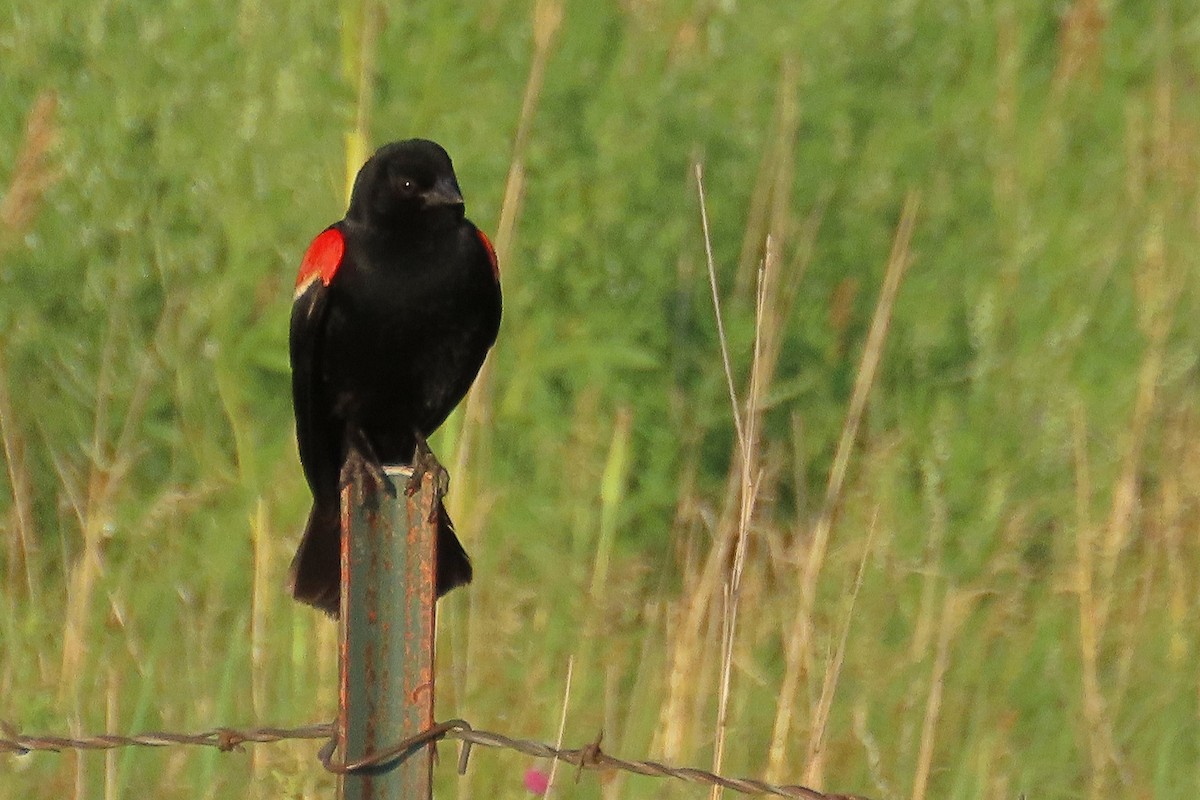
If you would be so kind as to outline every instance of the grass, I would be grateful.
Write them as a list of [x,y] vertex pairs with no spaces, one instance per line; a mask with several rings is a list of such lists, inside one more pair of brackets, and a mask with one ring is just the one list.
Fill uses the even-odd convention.
[[[433,443],[454,475],[449,503],[477,567],[478,582],[440,605],[440,715],[522,736],[584,744],[603,729],[606,750],[744,774],[885,798],[1193,798],[1200,790],[1200,716],[1196,688],[1200,407],[1198,401],[1198,13],[1180,4],[977,4],[813,2],[793,6],[655,1],[615,5],[489,0],[465,6],[243,2],[183,5],[17,3],[0,22],[0,439],[5,467],[0,482],[0,717],[30,732],[171,729],[332,719],[335,700],[334,625],[287,599],[282,585],[307,504],[292,437],[285,336],[293,271],[310,236],[342,212],[347,171],[372,144],[406,135],[431,135],[453,153],[473,220],[496,235],[506,295],[502,336],[477,391]],[[182,750],[4,757],[0,797],[319,797],[332,791],[308,743],[283,743],[230,754]],[[478,751],[464,780],[443,763],[436,774],[441,795],[522,797],[523,756]],[[700,796],[699,790],[629,776],[558,773],[553,793],[573,797]],[[706,271],[710,244],[737,403],[732,407]],[[708,234],[703,233],[694,164],[703,165]]]

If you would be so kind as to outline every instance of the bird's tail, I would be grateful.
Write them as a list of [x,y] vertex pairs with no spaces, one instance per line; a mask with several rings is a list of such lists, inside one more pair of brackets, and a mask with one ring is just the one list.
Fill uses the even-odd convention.
[[311,509],[301,541],[290,567],[290,590],[295,599],[320,609],[334,617],[338,616],[340,605],[340,510],[336,504],[324,505],[315,503]]
[[[302,539],[290,567],[290,590],[295,599],[313,606],[337,618],[340,608],[340,514],[336,505],[325,506],[315,503],[309,516]],[[453,524],[443,504],[439,500],[438,515],[438,535],[436,557],[436,589],[438,598],[456,587],[470,583],[473,572],[469,557],[456,536]]]
[[473,570],[469,557],[458,539],[452,522],[442,502],[439,499],[438,512],[438,536],[436,562],[436,578],[437,596],[440,597],[456,587],[467,584],[472,580]]

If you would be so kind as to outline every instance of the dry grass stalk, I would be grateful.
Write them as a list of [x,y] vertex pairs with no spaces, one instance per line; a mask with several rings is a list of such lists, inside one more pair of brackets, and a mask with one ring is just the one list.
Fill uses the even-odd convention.
[[[667,695],[661,708],[652,749],[666,760],[677,760],[683,753],[684,734],[690,715],[687,710],[696,671],[700,662],[701,629],[707,616],[709,596],[699,588],[710,583],[717,563],[711,552],[703,567],[691,574],[684,600],[676,612],[666,679]],[[714,265],[703,184],[702,168],[697,162],[693,167],[696,178],[706,259],[710,265]],[[732,372],[726,347],[722,316],[719,310],[719,294],[715,283],[710,283],[715,305],[718,333],[728,390],[734,394]],[[739,439],[739,449],[743,449],[739,409],[734,405],[735,432]],[[710,266],[709,273],[711,282],[716,266]]]
[[[563,18],[562,0],[536,0],[533,19],[534,53],[525,88],[497,225],[494,246],[505,284],[511,287],[515,272],[511,261],[518,222],[522,208],[526,178],[525,159],[530,133],[542,92],[549,57]],[[490,422],[492,385],[492,359],[487,359],[468,394],[463,409],[463,422],[450,471],[459,489],[446,500],[455,519],[465,517],[464,501],[476,493],[470,483],[469,465],[472,457],[486,461],[485,442],[476,440],[477,432],[488,430]],[[482,520],[477,517],[470,521],[469,529],[477,529]]]
[[8,536],[7,585],[14,590],[23,586],[32,607],[37,607],[39,592],[32,563],[36,557],[38,536],[34,526],[33,511],[33,483],[25,456],[25,439],[17,422],[8,389],[8,376],[2,353],[0,353],[0,437],[12,499],[8,529],[14,535]]
[[877,506],[874,511],[853,587],[847,599],[840,633],[834,654],[827,666],[820,696],[813,717],[805,760],[805,771],[802,783],[811,786],[823,784],[824,746],[827,727],[838,685],[856,602],[863,583],[867,563],[871,555],[878,522],[879,510]]
[[865,753],[868,769],[881,797],[891,797],[895,795],[889,783],[883,776],[883,757],[880,744],[868,726],[868,698],[860,697],[856,703],[853,712],[853,728],[856,737],[861,744]]
[[1090,794],[1091,798],[1102,798],[1105,792],[1108,749],[1105,733],[1109,725],[1099,681],[1099,631],[1101,626],[1094,584],[1095,567],[1093,554],[1096,550],[1096,533],[1089,510],[1093,492],[1086,440],[1086,421],[1083,409],[1077,406],[1074,416],[1073,447],[1074,451],[1076,496],[1076,564],[1075,589],[1078,599],[1081,670],[1084,716],[1087,723],[1088,750],[1091,763]]
[[791,631],[785,635],[785,669],[772,734],[767,774],[777,778],[784,768],[794,715],[794,699],[799,691],[802,678],[812,660],[810,649],[813,611],[817,582],[827,549],[834,511],[840,499],[852,449],[882,354],[899,286],[910,259],[909,248],[919,202],[916,193],[909,193],[894,238],[882,287],[857,373],[855,384],[828,481],[824,500],[807,553],[796,559],[802,565],[799,586],[799,603]]
[[953,589],[948,589],[944,600],[936,652],[934,660],[922,729],[918,759],[910,800],[925,800],[932,766],[937,724],[939,720],[945,677],[949,664],[950,645],[968,609],[968,597]]
[[[666,679],[667,695],[661,709],[652,749],[666,760],[677,760],[683,754],[684,734],[691,716],[687,710],[700,659],[702,631],[708,612],[709,595],[700,588],[713,582],[713,574],[718,563],[711,552],[703,566],[695,571],[685,569],[686,583],[685,599],[676,612]],[[729,392],[735,394],[724,332],[723,318],[719,310],[719,293],[711,276],[715,274],[715,260],[712,253],[701,167],[698,161],[694,166],[701,216],[702,231],[716,315],[719,342],[722,349],[722,359]],[[733,410],[736,434],[739,438],[739,450],[745,449],[741,439],[740,411],[735,404]]]
[[[690,701],[701,702],[689,692],[704,664],[709,613],[719,588],[725,601],[722,619],[722,675],[729,674],[734,639],[732,619],[736,617],[736,603],[729,578],[731,568],[740,582],[750,521],[758,482],[755,452],[759,416],[778,355],[778,332],[783,319],[776,296],[779,268],[774,242],[768,244],[769,257],[761,270],[756,308],[755,353],[751,369],[748,403],[744,419],[735,387],[716,278],[701,166],[694,164],[707,266],[722,359],[738,443],[737,457],[732,460],[725,509],[716,525],[716,543],[709,551],[700,569],[688,583],[687,599],[678,613],[671,649],[667,698],[662,707],[654,747],[666,759],[682,758],[684,731],[693,715],[686,711]],[[723,733],[727,720],[726,678],[721,679],[718,699],[717,744],[713,758],[718,761],[723,757]]]
[[[107,676],[105,711],[106,730],[119,730],[118,706],[119,686],[118,670],[110,666]],[[104,764],[104,800],[117,800],[118,795],[117,786],[117,751],[108,749],[105,753]]]
[[728,347],[728,340],[725,329],[720,304],[720,295],[717,283],[716,272],[703,181],[703,171],[700,163],[695,163],[694,168],[698,194],[707,268],[712,299],[714,306],[714,313],[724,372],[731,401],[735,433],[738,438],[739,450],[744,462],[748,447],[745,437],[745,427],[742,422],[735,386]]
[[[27,116],[24,133],[9,186],[0,203],[0,252],[31,226],[41,206],[44,195],[58,178],[58,172],[48,164],[57,134],[56,123],[57,95],[51,91],[43,91]],[[5,367],[4,353],[0,351],[0,436],[12,498],[10,530],[15,534],[8,539],[7,578],[10,588],[23,585],[28,598],[36,607],[39,593],[32,566],[39,538],[34,528],[33,512],[33,484],[25,457],[26,442],[15,416],[8,390],[8,373]]]
[[[123,300],[130,288],[126,282],[114,287],[115,302],[111,304],[93,392],[93,428],[90,441],[82,448],[86,455],[86,474],[82,476],[57,455],[52,455],[60,480],[60,491],[73,511],[82,537],[82,552],[75,564],[63,569],[69,573],[59,688],[63,697],[75,697],[83,676],[80,667],[87,649],[83,640],[96,582],[105,570],[101,545],[114,521],[117,496],[140,451],[139,433],[154,383],[163,379],[158,358],[144,349],[137,359],[137,373],[122,412],[111,408],[118,395],[119,354],[127,345],[127,304]],[[190,494],[167,489],[149,510],[143,522],[169,515],[208,492],[203,486]],[[172,302],[165,303],[156,326],[155,338],[176,321],[180,306]],[[121,418],[120,432],[114,437],[105,432],[108,423],[115,418]]]
[[[763,332],[768,274],[773,275],[778,267],[771,240],[767,239],[765,264],[760,268],[756,301],[756,323],[750,383],[746,404],[745,429],[739,432],[741,472],[739,512],[732,563],[723,587],[724,604],[722,618],[721,665],[713,761],[713,772],[721,773],[728,727],[728,705],[732,676],[732,664],[741,592],[741,583],[753,514],[761,479],[758,464],[758,434],[759,410],[764,390],[762,360]],[[729,387],[731,405],[736,419],[739,403],[731,382]],[[708,258],[710,278],[716,304],[716,279],[713,261]],[[709,796],[714,800],[721,796],[722,788],[714,786]],[[727,363],[728,343],[722,338],[721,347]],[[714,313],[719,317],[719,305],[714,304]],[[707,220],[705,215],[706,243],[708,242]],[[702,177],[697,169],[698,185]]]
[[1165,472],[1162,477],[1161,498],[1162,531],[1169,590],[1170,643],[1168,653],[1171,665],[1180,667],[1193,657],[1194,636],[1189,621],[1190,599],[1196,596],[1189,575],[1188,564],[1192,563],[1186,549],[1190,530],[1188,526],[1189,506],[1195,502],[1194,487],[1200,486],[1200,450],[1193,444],[1197,439],[1191,413],[1178,410],[1168,427],[1168,441],[1165,456],[1166,463],[1179,464],[1179,469]]
[[0,244],[10,236],[17,236],[29,228],[35,218],[45,194],[60,175],[49,164],[49,157],[56,138],[55,116],[57,108],[57,95],[52,91],[43,91],[27,116],[25,131],[9,187],[0,203]]
[[[251,524],[251,538],[253,567],[250,604],[250,651],[251,673],[250,679],[251,707],[255,719],[265,719],[268,711],[266,701],[268,683],[271,672],[267,657],[268,649],[266,633],[273,623],[271,619],[272,599],[278,596],[279,581],[276,580],[270,567],[273,560],[271,550],[272,539],[266,501],[259,497]],[[266,752],[256,748],[250,755],[251,785],[262,786],[266,775]]]
[[354,124],[345,137],[345,199],[349,200],[358,171],[368,158],[371,140],[370,123],[375,87],[375,67],[378,36],[383,25],[384,9],[376,0],[362,0],[352,8],[350,3],[342,6],[344,15],[352,10],[359,12],[356,20],[343,19],[344,30],[343,39],[344,72],[348,80],[353,81],[356,94]]
[[674,631],[668,630],[670,649],[667,674],[665,675],[666,697],[661,707],[650,751],[666,761],[678,761],[685,750],[685,736],[691,716],[690,708],[697,671],[701,663],[699,654],[705,637],[699,626],[706,618],[707,607],[700,608],[698,593],[688,592],[687,598],[675,612]]
[[1075,0],[1062,17],[1059,33],[1059,58],[1054,77],[1054,85],[1059,91],[1077,77],[1094,75],[1101,58],[1100,50],[1108,20],[1098,0]]
[[[572,684],[574,661],[574,656],[568,657],[567,671],[558,732],[555,746],[558,751],[562,749]],[[557,772],[559,761],[556,755],[552,760],[546,788],[542,795],[543,798],[549,797],[552,790]]]
[[[757,365],[764,398],[772,384],[784,337],[783,333],[801,283],[813,256],[816,240],[831,193],[824,190],[811,213],[801,223],[799,241],[792,259],[785,265],[782,255],[786,250],[793,231],[791,204],[794,144],[799,121],[794,63],[784,61],[777,98],[775,132],[763,162],[771,179],[757,182],[751,201],[752,206],[745,236],[742,258],[751,258],[760,253],[765,257],[768,239],[774,254],[774,264],[765,277],[765,310],[762,316],[761,355]],[[717,527],[719,531],[731,531],[736,524],[741,477],[738,459],[732,459],[727,481],[723,511]],[[712,566],[705,586],[715,592],[719,585],[720,571],[728,555],[714,549]],[[734,298],[746,295],[752,270],[739,261],[734,290]],[[735,430],[740,431],[744,426],[735,415]],[[733,384],[727,369],[727,382]],[[710,246],[705,253],[711,259]]]
[[752,194],[735,275],[734,298],[744,298],[750,290],[756,266],[765,258],[764,242],[769,238],[774,239],[777,246],[788,238],[792,217],[790,206],[794,168],[795,141],[799,123],[799,105],[797,101],[798,70],[793,58],[786,58],[781,66],[772,122],[771,146],[764,149]]
[[[525,180],[525,159],[530,133],[542,92],[548,61],[563,20],[562,0],[536,0],[533,20],[534,54],[526,84],[494,242],[504,281],[511,289],[515,272],[511,258],[524,195]],[[479,531],[485,525],[488,501],[480,502],[481,492],[475,487],[470,467],[473,460],[487,463],[487,442],[482,433],[489,430],[492,406],[492,358],[485,361],[463,405],[463,420],[450,469],[457,490],[447,498],[450,513],[463,524],[462,531]],[[483,616],[476,610],[477,595],[471,594],[466,618],[465,653],[455,661],[461,664],[465,678],[477,673],[469,670],[471,664],[477,663],[480,651],[488,646],[487,637],[480,635],[478,627]],[[471,786],[464,781],[459,794],[461,800],[470,800]],[[468,686],[460,686],[459,697],[469,697]],[[465,504],[469,499],[472,504],[469,510]],[[463,544],[471,544],[468,537]]]
[[[797,124],[794,97],[795,72],[785,68],[781,83],[773,164],[777,167],[772,181],[760,181],[751,204],[769,210],[771,257],[760,274],[761,310],[756,316],[756,345],[758,354],[752,367],[751,382],[758,384],[757,397],[765,398],[771,385],[781,349],[783,327],[791,309],[800,281],[813,254],[813,245],[823,217],[824,202],[806,219],[801,245],[786,272],[778,255],[783,250],[790,224],[789,204],[792,144]],[[706,637],[701,633],[734,551],[741,510],[744,459],[740,456],[731,461],[722,511],[715,523],[717,543],[708,552],[699,571],[688,584],[687,602],[680,612],[672,644],[670,692],[663,709],[655,745],[665,747],[664,757],[682,757],[682,726],[686,724],[684,685],[676,681],[695,674],[694,665],[701,662]],[[702,171],[698,163],[694,167],[700,200],[705,252],[727,385],[731,398],[736,395],[715,277],[715,267],[704,195]],[[747,450],[744,432],[750,423],[743,421],[740,403],[733,402],[734,426],[740,454]],[[766,211],[756,212],[752,208],[751,215],[767,218]],[[759,400],[755,414],[763,410]]]
[[[316,624],[316,678],[311,682],[317,686],[314,705],[324,708],[336,707],[338,701],[336,690],[339,675],[338,650],[339,635],[337,625]],[[317,622],[323,623],[324,619]]]
[[[782,69],[776,109],[776,128],[772,144],[763,163],[770,166],[771,180],[756,184],[742,257],[751,258],[757,253],[765,254],[769,240],[775,262],[764,278],[766,299],[762,316],[761,354],[756,367],[760,373],[758,377],[764,398],[772,384],[784,338],[783,333],[801,283],[813,256],[816,240],[831,193],[824,191],[812,211],[803,222],[794,256],[785,266],[782,256],[792,235],[791,188],[795,137],[799,122],[794,64],[787,60]],[[741,478],[738,462],[734,458],[727,479],[725,510],[718,526],[718,530],[729,531],[736,524],[737,500]],[[734,290],[735,298],[745,295],[751,271],[740,260]],[[710,573],[714,588],[718,571]],[[743,426],[735,416],[735,427],[740,431]]]
[[[77,750],[73,752],[74,781],[72,797],[76,800],[85,800],[87,796],[87,777],[86,766],[88,761],[86,752]],[[79,737],[83,735],[83,727],[77,715],[72,715],[68,722],[71,737]]]
[[894,306],[902,279],[910,261],[909,249],[919,203],[917,194],[911,191],[905,201],[889,258],[882,287],[857,373],[846,418],[839,439],[827,484],[823,507],[815,527],[812,546],[807,559],[801,584],[804,594],[810,605],[827,546],[833,515],[841,496],[853,448],[887,338]]
[[[1139,501],[1139,482],[1149,426],[1156,416],[1160,384],[1169,336],[1184,283],[1168,262],[1165,229],[1170,212],[1165,200],[1151,210],[1150,225],[1134,275],[1139,327],[1148,343],[1139,370],[1134,405],[1123,449],[1121,470],[1112,492],[1112,500],[1103,543],[1099,577],[1102,593],[1098,614],[1099,631],[1102,636],[1108,619],[1118,563],[1130,537]],[[1181,142],[1187,144],[1186,136],[1175,133],[1171,81],[1161,68],[1155,84],[1154,109],[1150,147],[1152,173],[1170,181],[1176,177],[1173,168]]]
[[113,303],[109,318],[94,394],[92,439],[88,447],[89,465],[85,490],[69,489],[82,538],[82,554],[70,570],[66,613],[64,623],[60,687],[63,697],[78,699],[78,690],[83,678],[81,666],[86,649],[85,634],[93,597],[94,584],[104,570],[100,545],[111,510],[112,495],[124,470],[118,454],[110,451],[105,440],[103,425],[109,418],[109,405],[113,391],[113,378],[117,332],[120,328],[119,309],[125,304]]
[[921,578],[922,583],[916,623],[909,649],[910,657],[914,663],[919,662],[928,651],[936,629],[937,609],[937,598],[940,580],[938,566],[943,555],[942,550],[948,526],[948,512],[943,491],[943,480],[941,466],[933,455],[923,459],[922,470],[923,488],[929,511],[929,521],[927,529]]
[[[1166,340],[1171,321],[1165,317],[1155,325],[1149,348],[1139,370],[1137,392],[1122,462],[1121,471],[1113,490],[1113,497],[1102,550],[1102,578],[1106,587],[1111,587],[1121,553],[1129,539],[1139,499],[1139,478],[1148,425],[1154,416],[1159,380],[1163,366]],[[1107,620],[1109,608],[1106,600],[1100,613],[1101,628]]]

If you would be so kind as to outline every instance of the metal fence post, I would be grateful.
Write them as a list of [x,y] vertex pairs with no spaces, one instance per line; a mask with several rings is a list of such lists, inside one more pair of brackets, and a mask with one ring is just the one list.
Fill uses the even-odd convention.
[[[436,522],[432,520],[437,499],[433,478],[426,474],[418,492],[409,498],[404,491],[412,473],[409,467],[384,468],[396,491],[394,496],[362,476],[343,488],[341,562],[343,591],[340,619],[340,672],[338,749],[347,762],[375,753],[429,728],[433,723],[434,683],[433,656],[434,635]],[[431,800],[433,744],[425,744],[383,765],[340,777],[338,797],[344,800]]]

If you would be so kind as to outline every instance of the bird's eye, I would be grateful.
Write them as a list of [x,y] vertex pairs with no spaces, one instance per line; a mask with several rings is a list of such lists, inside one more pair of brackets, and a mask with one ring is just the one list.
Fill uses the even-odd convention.
[[390,182],[394,192],[401,196],[410,197],[416,195],[419,191],[419,187],[417,178],[411,174],[407,175],[403,172],[397,171],[392,173]]

